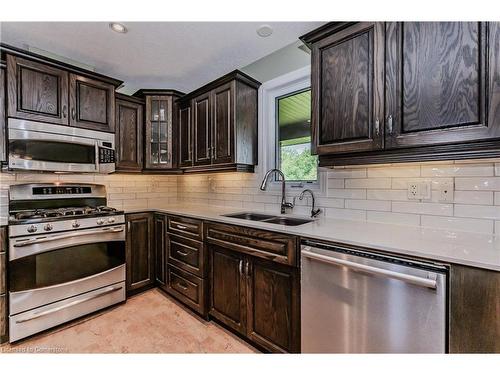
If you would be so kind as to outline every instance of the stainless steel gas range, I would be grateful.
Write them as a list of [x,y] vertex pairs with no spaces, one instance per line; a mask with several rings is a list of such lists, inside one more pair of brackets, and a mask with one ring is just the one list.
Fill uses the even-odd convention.
[[125,300],[125,227],[124,212],[107,207],[105,186],[86,184],[26,184],[11,186],[9,192],[9,244],[8,267],[9,289],[9,340],[13,342],[41,331]]

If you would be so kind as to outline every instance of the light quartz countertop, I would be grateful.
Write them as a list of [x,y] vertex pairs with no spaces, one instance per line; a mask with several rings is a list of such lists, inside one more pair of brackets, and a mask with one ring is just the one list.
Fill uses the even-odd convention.
[[[500,236],[419,227],[413,226],[345,220],[329,218],[319,218],[310,223],[297,226],[287,226],[276,224],[232,218],[221,216],[225,214],[252,211],[244,209],[210,206],[180,205],[176,204],[163,207],[126,210],[125,213],[144,212],[156,212],[176,215],[267,230],[299,236],[304,238],[331,241],[351,245],[397,254],[403,256],[410,256],[477,267],[491,270],[500,271]],[[305,217],[294,215],[283,215],[293,217]],[[267,214],[276,214],[272,212],[259,212]]]

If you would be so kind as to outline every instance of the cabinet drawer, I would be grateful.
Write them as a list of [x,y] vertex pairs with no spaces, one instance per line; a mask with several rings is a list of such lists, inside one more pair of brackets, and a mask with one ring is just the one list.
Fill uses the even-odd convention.
[[295,266],[297,265],[297,237],[283,234],[250,228],[214,223],[206,223],[206,236],[207,242],[233,250],[280,263]]
[[167,229],[168,233],[175,234],[194,239],[202,241],[203,237],[203,222],[200,220],[182,217],[174,216],[168,216],[168,222]]
[[171,265],[168,265],[167,272],[167,291],[172,295],[196,311],[203,315],[206,315],[205,290],[205,285],[204,280]]
[[170,234],[168,237],[168,252],[169,262],[177,267],[201,277],[203,277],[205,273],[204,248],[203,243],[195,240],[193,240],[179,236]]

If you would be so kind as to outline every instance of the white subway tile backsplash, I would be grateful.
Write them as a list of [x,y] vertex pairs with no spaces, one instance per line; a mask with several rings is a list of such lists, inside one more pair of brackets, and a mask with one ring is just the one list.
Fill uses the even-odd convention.
[[366,211],[362,210],[341,209],[333,208],[325,208],[325,213],[324,213],[326,217],[341,219],[359,221],[366,221]]
[[345,207],[351,209],[365,210],[372,211],[391,211],[391,201],[373,200],[345,200]]
[[421,173],[422,177],[443,177],[466,176],[494,176],[494,168],[492,163],[486,163],[484,164],[465,164],[443,165],[438,165],[422,166]]
[[460,178],[458,176],[455,180],[455,190],[475,190],[496,191],[500,191],[500,177],[478,178]]
[[363,179],[362,178],[358,179],[345,179],[345,187],[355,189],[360,188],[369,189],[367,188],[374,189],[385,189],[391,187],[391,178],[367,178]]
[[465,218],[450,217],[438,216],[431,216],[421,215],[421,225],[424,227],[436,228],[472,232],[493,234],[494,230],[493,220],[488,220]]
[[457,203],[468,204],[493,205],[493,192],[485,191],[454,191],[454,202]]
[[447,183],[453,185],[453,178],[393,178],[392,181],[391,188],[396,189],[407,190],[408,184],[415,182],[422,182],[427,181],[431,183],[431,189],[436,191],[441,183]]
[[423,214],[430,215],[453,216],[453,205],[451,204],[430,203],[416,202],[392,202],[392,212],[410,213]]
[[[328,169],[320,172],[326,186],[322,192],[315,192],[317,206],[322,208],[324,216],[344,219],[412,225],[482,233],[495,233],[500,236],[500,158],[470,161],[410,163]],[[276,186],[269,186],[267,192],[260,191],[259,186],[262,180],[262,174],[227,173],[208,175],[168,176],[156,175],[133,175],[116,173],[111,175],[64,175],[25,173],[0,173],[0,188],[8,188],[10,184],[37,182],[84,182],[106,184],[109,205],[122,209],[147,207],[152,208],[174,203],[205,204],[232,207],[237,211],[250,210],[280,212],[281,190]],[[410,201],[407,197],[407,186],[410,181],[432,181],[432,198],[428,201]],[[454,203],[440,203],[439,187],[441,182],[447,182],[454,186]],[[290,213],[309,216],[311,200],[308,195],[303,201],[296,200],[296,207]],[[287,200],[291,201],[301,191],[287,189]]]
[[360,169],[334,169],[329,172],[328,173],[328,178],[363,178],[367,177],[367,173],[366,169],[362,168]]
[[500,207],[496,206],[469,205],[455,204],[455,216],[460,217],[469,217],[476,218],[493,219],[500,220]]
[[420,165],[415,166],[395,167],[371,168],[368,169],[368,177],[374,177],[372,178],[381,177],[420,177]]
[[414,214],[409,214],[389,212],[367,211],[367,221],[371,221],[375,222],[395,224],[406,225],[411,225],[416,226],[420,225],[420,215]]
[[408,201],[407,190],[401,190],[379,189],[368,189],[367,192],[367,199],[377,200],[396,201]]

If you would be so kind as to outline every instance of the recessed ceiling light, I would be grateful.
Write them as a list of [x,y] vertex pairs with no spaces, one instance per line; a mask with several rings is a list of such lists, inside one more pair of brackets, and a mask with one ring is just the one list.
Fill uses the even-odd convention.
[[257,30],[257,34],[261,37],[268,37],[273,34],[273,29],[268,25],[261,25]]
[[114,31],[118,33],[127,33],[128,29],[122,24],[114,22],[113,22],[109,24],[109,27]]

